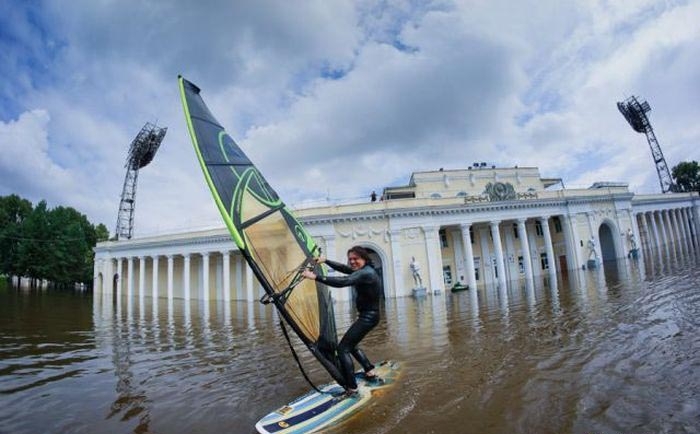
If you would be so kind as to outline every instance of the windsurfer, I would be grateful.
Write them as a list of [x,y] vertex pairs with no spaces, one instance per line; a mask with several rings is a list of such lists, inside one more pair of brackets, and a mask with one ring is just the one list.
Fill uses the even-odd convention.
[[348,265],[329,260],[322,256],[316,259],[317,264],[325,263],[335,270],[348,276],[327,276],[319,275],[309,270],[303,271],[303,277],[319,281],[331,287],[341,287],[354,286],[357,293],[356,302],[358,317],[345,334],[341,340],[338,347],[339,359],[341,363],[345,382],[346,395],[351,396],[357,392],[357,384],[354,374],[354,366],[351,355],[361,364],[365,372],[365,378],[370,381],[378,379],[374,371],[374,367],[365,354],[357,345],[378,323],[380,318],[379,310],[380,284],[379,277],[372,264],[368,251],[360,246],[352,246],[347,253]]

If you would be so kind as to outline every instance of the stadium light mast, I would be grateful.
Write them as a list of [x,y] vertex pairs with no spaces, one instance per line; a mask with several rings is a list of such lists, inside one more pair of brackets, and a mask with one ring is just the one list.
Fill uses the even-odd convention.
[[633,96],[622,102],[618,102],[617,107],[633,129],[635,131],[646,135],[656,167],[662,193],[677,191],[674,183],[660,146],[656,138],[652,127],[646,113],[652,110],[647,100],[640,102]]
[[123,186],[116,227],[116,239],[131,239],[133,234],[136,189],[139,170],[149,164],[153,159],[166,133],[167,128],[160,128],[150,123],[146,123],[132,142],[130,146],[125,167],[127,170]]

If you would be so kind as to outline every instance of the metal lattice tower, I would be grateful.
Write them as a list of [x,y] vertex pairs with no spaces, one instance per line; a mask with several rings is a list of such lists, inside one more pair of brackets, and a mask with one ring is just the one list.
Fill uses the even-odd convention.
[[115,234],[117,239],[131,239],[133,232],[136,189],[139,170],[149,164],[153,159],[166,133],[167,128],[161,128],[147,122],[131,143],[125,166],[127,170],[124,182],[121,198],[118,215]]
[[618,102],[617,105],[619,110],[628,122],[635,132],[647,134],[646,135],[655,164],[661,187],[662,193],[675,191],[676,187],[674,183],[660,146],[656,138],[650,122],[646,114],[651,108],[648,102],[644,101],[640,102],[633,96],[622,102]]

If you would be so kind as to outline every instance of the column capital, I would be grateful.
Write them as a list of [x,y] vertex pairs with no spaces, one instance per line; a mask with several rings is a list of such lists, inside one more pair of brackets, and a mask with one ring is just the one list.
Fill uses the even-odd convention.
[[460,229],[464,231],[465,230],[469,230],[473,224],[472,222],[467,222],[469,223],[460,223]]
[[525,224],[527,220],[527,218],[521,217],[520,217],[516,219],[517,223],[520,224]]
[[204,257],[208,257],[209,256],[211,252],[205,251],[203,252],[199,252],[200,255],[204,258]]
[[224,256],[230,256],[231,252],[230,250],[223,250],[219,252]]
[[492,227],[498,227],[500,225],[501,221],[502,220],[491,220],[493,221],[489,221],[489,223],[491,226]]
[[425,234],[426,233],[433,233],[437,231],[438,230],[438,226],[436,225],[422,225],[421,227]]

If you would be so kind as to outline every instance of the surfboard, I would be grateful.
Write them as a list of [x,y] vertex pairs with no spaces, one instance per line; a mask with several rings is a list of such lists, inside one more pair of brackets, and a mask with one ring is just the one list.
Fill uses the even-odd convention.
[[329,426],[346,420],[366,406],[394,384],[398,378],[400,371],[400,364],[394,361],[383,361],[375,366],[375,371],[380,379],[371,381],[365,379],[362,371],[358,371],[355,375],[358,386],[358,395],[348,398],[344,397],[344,389],[336,383],[328,384],[318,388],[323,392],[311,391],[268,414],[259,420],[256,425],[257,432],[264,434],[273,433],[287,434],[310,433],[317,432]]

